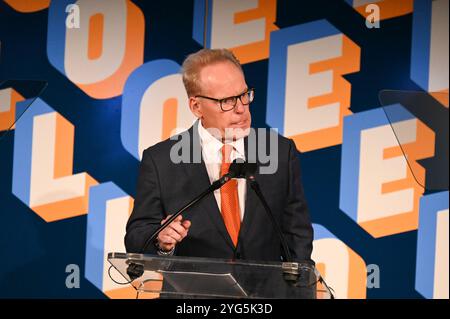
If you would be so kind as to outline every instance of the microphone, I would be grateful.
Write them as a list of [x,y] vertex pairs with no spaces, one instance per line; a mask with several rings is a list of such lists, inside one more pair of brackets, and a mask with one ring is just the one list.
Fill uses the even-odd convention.
[[[242,169],[241,173],[244,173],[245,177],[250,183],[251,188],[254,190],[264,207],[267,214],[280,239],[285,257],[285,261],[282,266],[283,272],[283,278],[288,282],[295,286],[297,286],[304,275],[300,269],[299,264],[293,261],[285,238],[280,227],[273,214],[262,193],[258,183],[255,178],[255,174],[257,167],[256,163],[248,163]],[[331,299],[334,299],[333,289],[329,287],[323,278],[320,274],[314,276],[318,276],[318,281],[323,284],[330,294]],[[306,264],[310,264],[311,268],[315,266],[313,261],[305,261]]]
[[245,174],[245,163],[238,160],[236,160],[231,163],[228,173],[224,175],[219,179],[215,181],[203,192],[185,205],[174,214],[155,231],[153,233],[146,241],[143,246],[140,252],[143,254],[151,242],[157,237],[159,233],[163,230],[174,220],[181,214],[189,208],[198,202],[210,193],[222,187],[226,183],[233,178],[242,178]]
[[263,194],[262,193],[258,183],[255,178],[255,175],[257,167],[257,163],[246,163],[245,168],[243,172],[245,176],[249,182],[251,187],[255,192],[263,206],[267,215],[269,218],[280,240],[282,247],[284,256],[286,262],[292,262],[292,257],[289,250],[287,243],[280,226],[274,216]]
[[[257,164],[255,163],[249,163],[242,159],[236,159],[236,162],[240,164],[239,169],[241,170],[237,171],[237,175],[236,178],[244,178],[248,179],[249,176],[253,176],[255,173],[257,168]],[[233,254],[233,260],[239,259],[244,256],[244,252],[240,253],[240,249],[242,238],[239,232],[236,248],[235,246]]]
[[[174,214],[155,231],[152,234],[146,241],[139,252],[143,254],[148,247],[150,243],[152,243],[161,231],[163,230],[174,220],[181,214],[189,208],[198,202],[210,193],[222,187],[226,183],[233,178],[241,178],[245,177],[246,167],[246,163],[235,159],[231,164],[228,173],[224,175],[219,179],[214,182],[203,192],[185,205]],[[132,281],[137,278],[141,277],[144,272],[144,265],[136,263],[131,263],[127,268],[127,273]]]

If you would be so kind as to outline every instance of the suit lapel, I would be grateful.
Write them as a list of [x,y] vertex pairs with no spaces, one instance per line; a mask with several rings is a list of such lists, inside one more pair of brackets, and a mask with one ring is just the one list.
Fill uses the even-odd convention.
[[[192,183],[194,190],[194,196],[198,195],[205,190],[211,185],[205,164],[200,153],[200,164],[198,161],[198,153],[196,161],[194,152],[202,151],[201,150],[200,142],[198,134],[198,129],[199,121],[197,121],[189,130],[189,135],[192,142],[190,151],[190,163],[183,164],[185,172]],[[213,193],[210,193],[197,204],[201,207],[200,212],[206,214],[211,221],[216,227],[218,232],[229,246],[234,249],[234,245],[228,233],[214,195]]]

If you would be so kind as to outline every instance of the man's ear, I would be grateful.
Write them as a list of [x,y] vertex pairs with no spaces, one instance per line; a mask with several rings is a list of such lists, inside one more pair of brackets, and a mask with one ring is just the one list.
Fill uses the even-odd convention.
[[189,106],[191,111],[197,118],[201,119],[202,117],[201,107],[198,102],[197,98],[193,97],[189,97]]

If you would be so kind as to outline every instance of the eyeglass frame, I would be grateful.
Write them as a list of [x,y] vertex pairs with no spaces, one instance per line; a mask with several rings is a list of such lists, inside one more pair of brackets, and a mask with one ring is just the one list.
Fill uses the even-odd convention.
[[[213,101],[218,102],[220,107],[223,112],[226,112],[234,110],[237,104],[238,99],[240,100],[243,105],[248,105],[253,102],[254,98],[255,90],[255,88],[249,88],[244,92],[240,94],[235,96],[231,96],[220,99],[210,97],[201,95],[197,95],[193,97],[198,98],[203,98],[208,99]],[[236,101],[233,107],[227,110],[224,110],[222,104],[224,100],[231,99],[229,98],[234,98],[237,100]],[[246,94],[250,94],[248,93],[253,92],[253,98],[251,102],[250,100],[248,104],[243,103],[241,97],[245,95]]]

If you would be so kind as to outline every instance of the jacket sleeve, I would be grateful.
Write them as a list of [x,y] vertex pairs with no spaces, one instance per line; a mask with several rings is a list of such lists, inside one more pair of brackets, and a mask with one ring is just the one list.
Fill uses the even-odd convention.
[[300,165],[295,144],[290,139],[289,156],[288,162],[289,168],[289,172],[288,177],[289,183],[287,200],[282,221],[282,228],[288,244],[292,257],[296,261],[311,261],[313,234],[312,226],[301,182],[300,173]]
[[164,211],[161,199],[160,183],[157,169],[149,150],[145,150],[140,165],[136,193],[133,210],[126,226],[125,245],[127,253],[147,253],[156,254],[156,248],[152,243],[148,245],[147,249],[143,252],[142,249],[146,241],[159,226],[164,215]]

